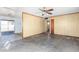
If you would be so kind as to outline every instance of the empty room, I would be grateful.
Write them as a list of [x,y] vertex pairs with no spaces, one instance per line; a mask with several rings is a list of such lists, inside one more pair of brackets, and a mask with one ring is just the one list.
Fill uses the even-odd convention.
[[79,7],[0,7],[0,49],[1,53],[2,51],[9,52],[79,52]]

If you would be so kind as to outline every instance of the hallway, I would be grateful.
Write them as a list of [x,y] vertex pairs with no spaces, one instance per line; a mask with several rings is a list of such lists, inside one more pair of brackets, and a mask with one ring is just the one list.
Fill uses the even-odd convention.
[[[78,52],[79,50],[79,38],[71,37],[67,36],[55,35],[51,35],[51,36],[45,33],[41,34],[40,34],[32,36],[22,40],[17,40],[15,39],[20,39],[20,37],[16,38],[18,37],[12,36],[13,37],[9,39],[13,39],[12,38],[16,40],[14,41],[9,42],[6,46],[3,47],[2,45],[2,50],[0,47],[0,51],[6,51],[4,52],[10,51],[19,52],[17,51],[21,52],[25,51],[23,52]],[[0,46],[1,48],[1,44],[2,44],[0,41]],[[8,41],[7,39],[6,43]],[[6,47],[7,45],[7,49]],[[6,37],[5,38],[6,40]]]

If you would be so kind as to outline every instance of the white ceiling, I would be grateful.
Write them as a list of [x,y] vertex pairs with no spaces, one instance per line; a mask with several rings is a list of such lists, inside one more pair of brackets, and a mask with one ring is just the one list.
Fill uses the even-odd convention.
[[[41,7],[0,7],[0,15],[6,16],[5,15],[12,17],[10,16],[21,16],[21,13],[24,12],[30,13],[35,15],[43,17],[42,16],[42,12],[38,9]],[[54,11],[52,11],[53,15],[54,16],[66,14],[72,13],[79,12],[79,7],[53,7]],[[45,15],[44,17],[51,16],[49,15]]]
[[[66,14],[72,13],[79,12],[79,8],[77,7],[53,7],[54,11],[52,11],[53,15],[54,16]],[[36,15],[41,16],[43,15],[40,13],[42,13],[39,9],[39,7],[26,7],[28,8],[23,8],[23,11]],[[47,14],[47,15],[44,16],[51,16]]]
[[79,12],[79,7],[57,7],[55,8],[54,9],[53,14],[54,16],[66,14]]

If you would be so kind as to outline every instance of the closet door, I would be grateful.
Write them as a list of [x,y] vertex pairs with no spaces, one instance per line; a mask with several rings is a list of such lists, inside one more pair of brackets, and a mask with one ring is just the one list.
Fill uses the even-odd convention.
[[54,34],[54,19],[51,19],[51,25],[50,23],[51,27],[51,34]]

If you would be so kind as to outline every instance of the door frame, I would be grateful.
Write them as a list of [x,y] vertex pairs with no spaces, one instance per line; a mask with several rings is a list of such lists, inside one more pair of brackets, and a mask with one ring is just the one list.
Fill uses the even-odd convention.
[[[51,22],[53,18],[53,22],[54,21],[54,17],[52,15],[50,18],[50,34],[52,34]],[[54,33],[54,29],[53,30],[53,35]],[[52,24],[54,25],[54,23]],[[52,27],[54,28],[54,26]]]

